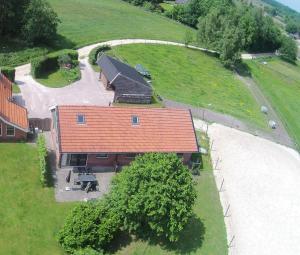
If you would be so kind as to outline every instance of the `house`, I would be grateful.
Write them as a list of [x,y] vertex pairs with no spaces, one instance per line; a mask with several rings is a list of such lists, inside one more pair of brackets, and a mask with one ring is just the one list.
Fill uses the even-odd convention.
[[14,141],[23,140],[27,138],[27,134],[29,131],[29,122],[27,116],[27,110],[13,101],[12,92],[12,84],[4,75],[0,73],[0,141]]
[[106,89],[110,90],[114,90],[115,93],[114,98],[114,102],[121,103],[147,104],[150,104],[152,100],[152,89],[151,85],[144,80],[141,74],[138,73],[134,68],[111,57],[103,54],[97,61],[97,65],[98,64],[101,70],[100,74],[100,78]]
[[103,167],[114,168],[121,166],[127,165],[134,159],[136,155],[150,152],[173,153],[177,153],[183,160],[186,165],[190,162],[192,154],[198,152],[198,146],[191,114],[189,110],[162,108],[134,108],[90,106],[57,106],[51,110],[53,122],[52,134],[55,145],[56,144],[57,160],[59,167],[74,166]]

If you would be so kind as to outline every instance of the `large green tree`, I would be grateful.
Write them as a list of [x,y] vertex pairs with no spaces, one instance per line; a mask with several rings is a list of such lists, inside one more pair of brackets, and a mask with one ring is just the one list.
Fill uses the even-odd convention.
[[283,36],[282,39],[282,45],[280,49],[279,50],[280,53],[282,58],[290,62],[294,62],[297,60],[298,48],[298,47],[295,41],[291,38],[287,36]]
[[30,3],[25,12],[24,18],[23,35],[27,42],[34,44],[39,43],[43,43],[48,44],[52,42],[56,37],[57,30],[57,26],[59,22],[58,16],[57,15],[49,4],[49,3],[44,0],[31,0]]
[[139,234],[151,233],[157,236],[163,237],[171,241],[177,241],[180,233],[183,229],[192,214],[192,208],[196,198],[196,194],[191,174],[188,169],[177,156],[176,154],[166,154],[150,153],[136,158],[132,164],[124,169],[117,176],[113,183],[110,196],[111,201],[110,204],[119,208],[118,211],[122,213],[123,221],[123,227],[131,232]]

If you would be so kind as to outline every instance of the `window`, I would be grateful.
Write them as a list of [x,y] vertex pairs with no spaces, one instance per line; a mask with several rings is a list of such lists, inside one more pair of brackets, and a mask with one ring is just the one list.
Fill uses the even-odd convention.
[[15,128],[13,126],[7,125],[6,130],[6,135],[9,136],[15,136]]
[[129,153],[124,155],[126,156],[124,157],[129,158],[135,158],[136,156],[136,154],[134,153]]
[[177,153],[177,155],[180,159],[181,158],[183,157],[183,153]]
[[84,124],[85,122],[85,116],[81,114],[78,114],[77,117],[77,123],[80,124]]
[[2,136],[2,123],[0,123],[0,136]]
[[103,159],[108,158],[108,154],[102,154],[104,153],[100,154],[96,154],[96,158],[99,159]]
[[138,125],[139,124],[139,120],[138,116],[132,116],[132,124],[134,125]]

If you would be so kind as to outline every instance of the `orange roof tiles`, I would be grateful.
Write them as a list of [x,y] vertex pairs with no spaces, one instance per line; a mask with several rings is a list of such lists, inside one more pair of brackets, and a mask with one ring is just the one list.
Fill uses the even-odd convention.
[[[198,151],[198,147],[193,124],[190,112],[186,110],[161,108],[127,108],[109,107],[87,106],[58,106],[59,131],[60,145],[60,152],[65,153],[117,153],[160,152],[178,152],[185,153]],[[81,114],[85,116],[85,124],[77,124],[77,114]],[[132,116],[138,116],[139,120],[139,125],[132,125]]]
[[0,119],[5,122],[25,131],[27,131],[29,126],[27,115],[27,110],[11,101],[12,97],[12,84],[4,75],[0,73]]

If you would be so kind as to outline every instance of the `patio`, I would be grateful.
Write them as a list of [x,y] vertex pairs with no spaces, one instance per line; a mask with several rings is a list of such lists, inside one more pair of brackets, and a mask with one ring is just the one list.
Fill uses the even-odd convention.
[[[57,169],[55,179],[56,177],[55,188],[55,195],[56,201],[61,202],[82,201],[86,201],[103,197],[109,190],[110,185],[112,178],[116,173],[112,171],[103,170],[103,171],[98,170],[91,173],[96,177],[98,184],[96,191],[91,191],[87,192],[81,189],[81,186],[73,183],[78,179],[78,172],[74,172],[72,167],[67,168]],[[70,180],[68,183],[66,180],[68,176],[70,170],[71,172]]]

